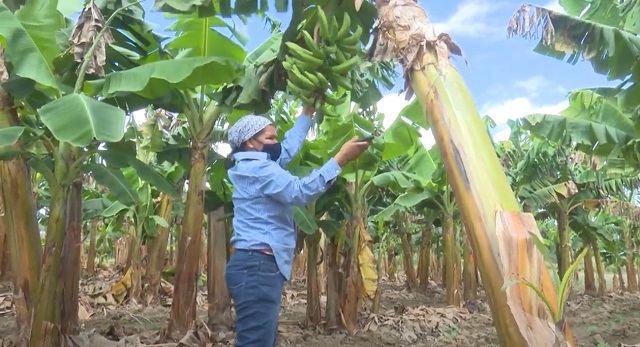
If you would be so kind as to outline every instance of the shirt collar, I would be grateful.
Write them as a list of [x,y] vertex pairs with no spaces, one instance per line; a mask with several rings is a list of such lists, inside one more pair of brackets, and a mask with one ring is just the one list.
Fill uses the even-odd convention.
[[234,159],[238,161],[247,159],[250,160],[265,160],[269,159],[267,153],[254,151],[244,151],[246,152],[242,152],[236,153],[234,155]]

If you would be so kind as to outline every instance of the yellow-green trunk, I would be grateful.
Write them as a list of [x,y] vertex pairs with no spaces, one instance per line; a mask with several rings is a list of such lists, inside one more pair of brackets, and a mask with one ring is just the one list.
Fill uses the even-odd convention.
[[378,17],[377,40],[374,46],[373,59],[389,60],[392,54],[398,57],[403,65],[407,80],[425,112],[439,151],[475,256],[480,271],[501,346],[552,347],[563,333],[570,344],[576,346],[567,325],[560,330],[553,321],[542,300],[524,285],[516,284],[502,292],[502,286],[516,273],[542,288],[550,301],[557,302],[555,291],[541,254],[534,244],[529,233],[539,234],[533,215],[520,212],[519,205],[510,187],[489,136],[463,80],[450,61],[451,51],[459,53],[459,49],[447,35],[436,36],[425,11],[414,0],[397,0],[392,2],[377,1]]
[[83,184],[82,180],[76,180],[71,187],[67,205],[68,211],[67,216],[65,238],[63,248],[61,264],[63,284],[61,307],[61,329],[64,334],[75,335],[79,333],[78,306],[79,285],[81,265],[80,252],[82,245],[82,198]]
[[193,141],[192,150],[191,167],[189,177],[189,185],[182,224],[178,244],[174,288],[172,305],[167,332],[168,336],[182,337],[190,328],[192,322],[196,317],[196,300],[197,290],[196,285],[199,268],[204,216],[204,178],[206,166],[206,158],[209,148],[208,144]]
[[[435,57],[427,54],[424,61],[427,69],[411,73],[412,86],[425,111],[442,157],[453,191],[467,230],[473,253],[477,255],[478,265],[488,297],[497,331],[502,346],[553,346],[556,340],[554,332],[545,321],[551,318],[544,310],[542,301],[522,285],[515,285],[507,290],[507,294],[500,289],[511,278],[512,272],[519,272],[521,276],[543,287],[551,302],[557,302],[549,274],[528,232],[538,233],[535,224],[527,226],[527,217],[520,215],[518,204],[501,167],[477,110],[459,74],[450,64],[436,61]],[[529,261],[535,261],[530,270],[518,271]],[[505,211],[504,220],[495,218],[500,211]],[[500,226],[508,238],[501,238],[498,232]],[[565,328],[566,338],[572,342],[570,330]],[[486,184],[486,177],[491,177],[491,184]]]

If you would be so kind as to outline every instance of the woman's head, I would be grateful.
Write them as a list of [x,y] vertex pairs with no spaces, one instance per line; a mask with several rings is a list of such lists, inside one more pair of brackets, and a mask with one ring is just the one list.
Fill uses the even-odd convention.
[[278,142],[276,128],[272,125],[270,120],[261,116],[249,115],[243,117],[230,128],[228,132],[229,141],[235,152],[246,151],[255,151],[268,153],[272,160],[277,160],[280,154],[281,150]]
[[243,149],[251,151],[262,151],[265,145],[272,145],[278,143],[276,128],[270,124],[264,128],[246,141],[244,143]]
[[[264,133],[275,133],[275,128],[271,125],[271,121],[265,117],[253,115],[249,115],[243,117],[228,129],[228,137],[231,147],[246,150],[261,150],[260,140],[263,140]],[[272,127],[272,131],[268,130]]]

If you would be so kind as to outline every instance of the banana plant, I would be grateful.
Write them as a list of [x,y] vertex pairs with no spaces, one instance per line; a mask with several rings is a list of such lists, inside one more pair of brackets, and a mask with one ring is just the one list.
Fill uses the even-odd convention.
[[[373,39],[368,58],[373,61],[389,61],[396,58],[403,67],[408,99],[415,95],[433,133],[445,167],[448,179],[465,225],[467,234],[478,263],[478,267],[483,279],[499,341],[502,346],[552,346],[557,340],[557,333],[546,328],[554,322],[549,315],[541,316],[535,313],[543,303],[540,298],[522,294],[527,288],[520,286],[509,287],[506,295],[500,290],[510,274],[524,268],[520,263],[530,262],[533,256],[538,266],[530,267],[542,270],[524,276],[539,279],[544,285],[545,294],[552,297],[554,303],[556,294],[552,287],[550,276],[536,248],[527,242],[531,228],[536,228],[531,216],[520,212],[520,207],[499,162],[486,128],[462,79],[450,60],[451,54],[462,55],[462,50],[447,33],[436,34],[426,12],[415,1],[403,0],[391,2],[377,1],[378,22],[375,26]],[[569,330],[566,326],[562,332],[571,344],[575,344]],[[491,177],[491,184],[487,184],[487,177]],[[527,298],[523,304],[519,298]]]
[[570,107],[558,115],[534,115],[530,117],[530,126],[542,136],[569,141],[577,142],[583,151],[604,156],[620,155],[633,167],[638,168],[638,118],[634,111],[639,105],[640,86],[637,82],[638,75],[637,58],[640,54],[640,39],[638,35],[637,17],[640,13],[640,8],[631,0],[619,4],[614,2],[601,2],[593,3],[583,0],[568,0],[561,3],[568,14],[563,14],[537,6],[527,4],[518,9],[509,23],[508,30],[510,36],[537,37],[536,33],[543,32],[534,51],[540,54],[567,61],[575,65],[581,57],[590,62],[595,73],[602,74],[611,80],[621,80],[620,84],[613,88],[595,88],[575,91],[570,95]]
[[183,14],[167,29],[176,33],[176,37],[165,45],[162,55],[157,55],[154,61],[123,71],[110,74],[103,79],[87,83],[87,89],[95,94],[119,103],[143,100],[167,111],[177,113],[186,120],[184,134],[189,143],[189,185],[179,242],[173,301],[167,336],[181,336],[186,333],[195,314],[195,302],[188,293],[194,292],[200,258],[202,233],[201,226],[204,219],[204,204],[200,198],[204,193],[204,183],[207,159],[215,137],[214,128],[228,108],[218,103],[216,96],[219,89],[243,73],[241,64],[246,55],[244,48],[212,27],[225,25],[221,19],[211,14],[201,17],[195,14]]
[[[0,36],[6,41],[5,58],[13,64],[8,84],[8,89],[24,107],[21,122],[3,130],[12,132],[16,135],[0,145],[11,146],[22,136],[42,141],[41,148],[46,149],[37,154],[27,151],[13,153],[29,157],[33,167],[47,179],[51,194],[46,245],[40,274],[33,267],[24,270],[32,274],[31,281],[38,277],[38,295],[26,306],[31,316],[29,329],[31,342],[42,343],[47,324],[62,325],[62,333],[73,333],[78,330],[76,300],[72,298],[77,293],[79,248],[82,200],[82,164],[96,148],[85,148],[100,142],[118,141],[123,135],[125,114],[123,110],[92,98],[81,92],[86,74],[99,75],[104,74],[104,47],[114,40],[107,28],[118,14],[137,3],[132,3],[115,11],[106,22],[101,18],[91,18],[92,14],[101,12],[92,1],[79,20],[80,26],[74,27],[70,37],[63,36],[63,44],[59,46],[56,36],[69,24],[53,3],[44,1],[30,1],[14,12],[0,3],[0,17],[5,25],[0,28]],[[70,74],[61,74],[69,70],[70,62],[54,64],[68,47],[78,47],[77,37],[85,28],[83,23],[94,22],[93,34],[83,33],[84,46],[76,51],[75,59],[82,62],[76,72],[70,69]],[[60,279],[68,287],[66,292],[72,296],[68,300],[62,298]],[[62,249],[69,247],[68,257],[61,258]],[[42,159],[51,156],[54,160],[53,164]],[[20,251],[28,254],[33,251],[26,247]],[[15,182],[24,188],[25,182]],[[35,305],[35,301],[48,304]]]
[[[120,150],[116,150],[113,146],[108,146],[106,150],[100,151],[100,156],[106,167],[96,163],[91,164],[93,169],[96,181],[107,188],[113,196],[114,200],[110,206],[103,212],[103,217],[111,217],[123,213],[133,226],[129,254],[131,267],[132,287],[129,296],[139,302],[142,290],[142,278],[145,274],[143,269],[141,249],[146,235],[154,235],[157,228],[169,228],[169,222],[166,218],[170,215],[171,210],[166,206],[163,211],[159,211],[163,216],[156,214],[155,201],[164,197],[176,200],[182,200],[181,196],[174,186],[181,178],[184,171],[179,165],[165,161],[159,166],[156,162],[153,147],[160,141],[164,129],[161,125],[163,121],[168,121],[165,113],[148,110],[150,115],[139,131],[131,121],[125,139],[118,144]],[[171,131],[173,127],[169,124],[166,129]]]

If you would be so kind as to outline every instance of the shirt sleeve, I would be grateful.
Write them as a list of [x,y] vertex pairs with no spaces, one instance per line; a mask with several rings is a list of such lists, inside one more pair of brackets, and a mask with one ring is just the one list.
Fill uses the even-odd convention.
[[281,167],[284,167],[298,154],[302,147],[305,139],[313,123],[312,119],[310,117],[303,115],[299,115],[293,127],[286,132],[283,140],[281,143],[282,151],[280,157],[277,162]]
[[300,178],[279,167],[273,163],[270,164],[271,169],[263,169],[259,177],[260,181],[260,189],[264,195],[269,196],[285,204],[296,206],[303,206],[308,204],[317,198],[329,188],[341,172],[341,168],[332,157],[325,165],[318,169],[314,170],[306,177]]

